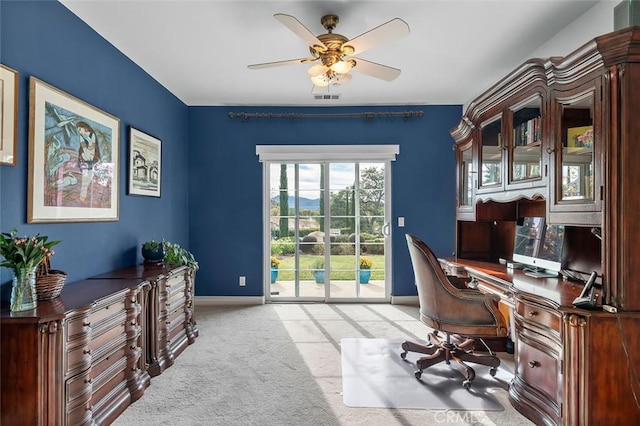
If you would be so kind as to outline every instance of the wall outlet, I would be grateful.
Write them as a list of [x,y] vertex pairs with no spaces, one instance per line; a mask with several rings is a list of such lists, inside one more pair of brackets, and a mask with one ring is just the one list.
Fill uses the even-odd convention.
[[244,276],[240,276],[239,279],[239,286],[245,286],[246,284],[246,277]]
[[398,227],[404,227],[405,225],[405,218],[403,217],[398,217]]

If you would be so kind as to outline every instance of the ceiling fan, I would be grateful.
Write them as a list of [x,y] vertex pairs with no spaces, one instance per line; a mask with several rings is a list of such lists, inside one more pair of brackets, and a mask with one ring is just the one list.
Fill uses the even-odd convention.
[[325,88],[331,85],[345,84],[353,77],[347,73],[351,70],[387,81],[392,81],[400,75],[402,70],[351,56],[363,52],[384,43],[396,40],[409,34],[409,25],[400,18],[395,18],[352,39],[333,32],[339,21],[339,16],[331,14],[323,16],[320,21],[327,33],[316,36],[294,17],[286,14],[275,14],[274,17],[304,41],[309,47],[311,57],[248,65],[248,69],[259,69],[296,64],[318,62],[307,71],[314,85],[313,92],[320,88]]

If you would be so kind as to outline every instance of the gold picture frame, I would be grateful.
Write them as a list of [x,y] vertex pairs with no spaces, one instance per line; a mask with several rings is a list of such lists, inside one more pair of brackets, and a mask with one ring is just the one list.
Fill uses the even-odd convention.
[[118,221],[120,120],[115,117],[34,77],[30,77],[28,202],[27,223],[113,221]]
[[17,163],[17,131],[18,91],[19,85],[18,72],[4,65],[0,64],[0,92],[1,96],[0,111],[0,164],[15,166]]
[[161,151],[161,140],[134,128],[129,126],[129,170],[128,195],[138,195],[160,197],[161,191],[161,174],[162,170]]

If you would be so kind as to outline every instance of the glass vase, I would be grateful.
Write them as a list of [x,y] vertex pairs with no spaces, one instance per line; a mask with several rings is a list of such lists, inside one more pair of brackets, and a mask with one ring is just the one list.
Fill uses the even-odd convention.
[[37,296],[35,284],[36,282],[36,267],[31,268],[23,268],[14,270],[10,306],[10,311],[23,311],[33,309],[37,307]]

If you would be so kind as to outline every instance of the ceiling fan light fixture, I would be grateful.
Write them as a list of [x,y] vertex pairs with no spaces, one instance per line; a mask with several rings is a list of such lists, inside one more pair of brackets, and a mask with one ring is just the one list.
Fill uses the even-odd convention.
[[352,61],[347,61],[341,60],[330,66],[331,70],[337,74],[345,74],[349,72],[353,66],[353,65]]
[[330,82],[330,78],[327,77],[326,74],[320,74],[322,75],[312,76],[311,79],[312,83],[316,86],[320,87],[324,87],[328,86]]
[[320,64],[316,64],[308,69],[307,71],[308,75],[312,77],[319,76],[327,72],[329,68],[324,65]]
[[335,84],[339,85],[347,83],[352,80],[352,75],[348,74],[336,74],[333,79],[332,83]]

